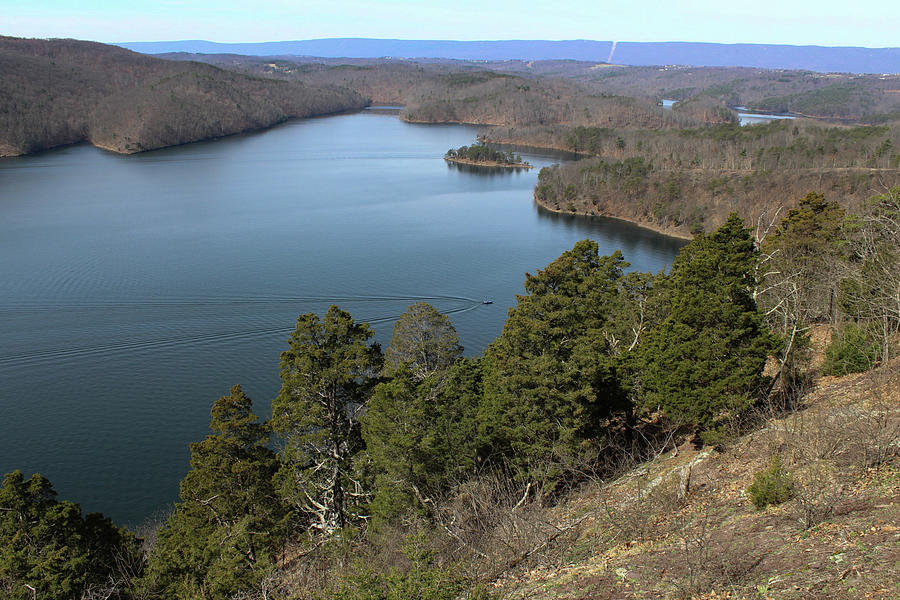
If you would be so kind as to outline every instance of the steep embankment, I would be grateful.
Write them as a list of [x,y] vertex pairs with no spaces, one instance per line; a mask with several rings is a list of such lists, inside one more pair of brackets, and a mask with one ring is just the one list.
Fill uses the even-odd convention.
[[40,40],[0,37],[0,156],[17,156],[83,140],[114,152],[131,153],[206,139],[267,127],[290,118],[325,114],[364,107],[366,101],[357,93],[344,89],[256,78],[199,63],[166,61],[134,53],[114,46],[71,40]]
[[[900,582],[900,501],[900,362],[864,374],[821,379],[794,413],[776,416],[723,451],[692,449],[689,444],[640,466],[610,484],[594,486],[558,509],[555,525],[566,541],[558,544],[552,557],[494,582],[503,598],[558,599],[694,598],[713,599],[894,599]],[[794,496],[782,504],[757,510],[746,493],[756,474],[771,465],[773,456],[779,456]]]

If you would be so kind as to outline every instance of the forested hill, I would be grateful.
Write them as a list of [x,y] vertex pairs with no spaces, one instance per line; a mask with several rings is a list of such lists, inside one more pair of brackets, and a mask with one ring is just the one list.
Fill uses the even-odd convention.
[[115,152],[132,153],[264,128],[293,117],[303,117],[360,108],[367,104],[361,95],[344,88],[320,86],[252,77],[200,63],[165,61],[113,46],[76,40],[43,40],[0,37],[0,156],[13,156],[84,141]]
[[352,38],[334,38],[275,42],[226,44],[200,40],[121,43],[122,47],[151,54],[173,52],[212,53],[229,53],[264,56],[287,55],[354,58],[388,57],[401,58],[445,58],[467,60],[576,60],[635,65],[739,66],[773,69],[800,69],[823,72],[882,73],[900,73],[900,48],[878,48],[672,42],[620,42],[581,40],[548,41],[544,40],[463,41],[441,40],[411,40]]

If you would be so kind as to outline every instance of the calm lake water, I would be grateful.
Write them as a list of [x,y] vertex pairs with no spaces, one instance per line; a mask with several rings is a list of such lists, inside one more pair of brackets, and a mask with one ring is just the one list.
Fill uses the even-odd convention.
[[[177,499],[178,483],[188,469],[188,444],[208,434],[209,407],[235,383],[241,383],[263,417],[279,387],[279,356],[299,313],[325,311],[332,302],[374,325],[380,343],[388,344],[394,319],[415,301],[426,300],[451,316],[468,354],[478,353],[498,335],[527,273],[540,269],[585,236],[598,240],[603,254],[620,248],[635,269],[656,271],[666,267],[683,243],[618,221],[556,215],[539,210],[531,199],[538,170],[489,172],[451,167],[441,157],[448,148],[473,143],[476,131],[470,126],[408,125],[391,115],[363,113],[292,122],[265,132],[130,156],[113,155],[88,146],[70,147],[35,156],[0,161],[0,469],[47,475],[63,498],[79,502],[88,511],[102,511],[122,524],[136,524]],[[523,157],[539,167],[559,161],[559,157],[524,152]]]

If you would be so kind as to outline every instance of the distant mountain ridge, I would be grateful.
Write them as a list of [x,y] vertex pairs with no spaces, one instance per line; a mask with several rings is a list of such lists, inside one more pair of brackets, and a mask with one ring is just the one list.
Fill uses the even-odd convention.
[[222,54],[227,53],[261,56],[295,55],[340,58],[368,58],[381,57],[408,58],[440,58],[466,60],[575,60],[634,65],[737,66],[773,69],[798,69],[822,72],[880,73],[900,73],[900,48],[882,48],[700,43],[690,42],[615,42],[586,40],[549,41],[542,40],[461,41],[441,40],[409,40],[362,38],[328,38],[292,41],[249,43],[221,43],[199,40],[151,42],[127,42],[116,45],[147,54],[177,52]]

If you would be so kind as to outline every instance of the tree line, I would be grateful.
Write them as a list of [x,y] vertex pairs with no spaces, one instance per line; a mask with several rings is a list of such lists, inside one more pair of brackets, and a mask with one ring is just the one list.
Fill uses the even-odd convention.
[[733,211],[749,222],[758,215],[773,208],[773,196],[800,198],[808,189],[820,189],[840,198],[845,209],[860,211],[867,197],[898,184],[900,129],[883,125],[840,128],[777,121],[766,124],[742,127],[736,124],[666,132],[624,131],[602,128],[574,128],[569,131],[564,145],[576,151],[600,155],[542,169],[534,199],[548,209],[584,214],[614,216],[656,225],[684,234],[711,231],[721,225]]

